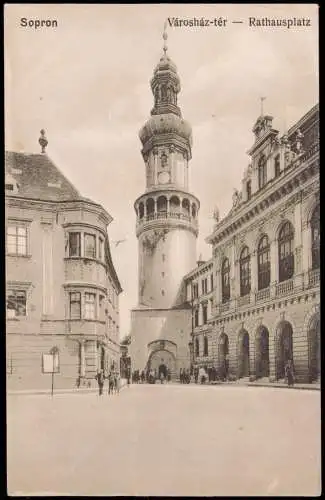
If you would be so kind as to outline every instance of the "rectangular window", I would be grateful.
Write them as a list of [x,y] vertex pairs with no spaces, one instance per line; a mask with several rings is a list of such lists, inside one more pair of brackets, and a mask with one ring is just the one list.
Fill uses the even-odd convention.
[[22,290],[9,290],[7,298],[7,315],[9,318],[22,316],[26,316],[26,291]]
[[252,195],[251,188],[251,180],[249,180],[249,182],[248,180],[246,184],[247,200],[250,200]]
[[213,291],[214,285],[213,273],[212,275],[211,273],[210,278],[210,291]]
[[210,302],[210,317],[214,316],[213,315],[213,300],[211,297]]
[[193,297],[194,299],[198,297],[198,285],[197,283],[193,283]]
[[96,315],[96,295],[92,293],[85,293],[84,313],[84,318],[87,319],[95,319]]
[[7,228],[7,253],[17,255],[27,255],[27,227],[19,225],[10,224]]
[[98,257],[100,261],[104,261],[104,242],[103,238],[99,237],[99,242]]
[[194,315],[194,323],[195,327],[199,326],[199,311],[196,307]]
[[280,171],[280,155],[278,155],[275,157],[274,164],[274,172],[275,178],[279,176],[281,172]]
[[81,234],[76,232],[73,232],[69,233],[69,256],[72,257],[80,257],[81,255]]
[[80,292],[72,292],[68,295],[70,295],[70,319],[74,320],[75,319],[81,319],[81,296]]
[[89,234],[85,233],[84,238],[84,256],[90,258],[96,258],[96,236],[92,234]]
[[207,313],[207,304],[203,304],[202,307],[203,324],[206,324],[208,320]]

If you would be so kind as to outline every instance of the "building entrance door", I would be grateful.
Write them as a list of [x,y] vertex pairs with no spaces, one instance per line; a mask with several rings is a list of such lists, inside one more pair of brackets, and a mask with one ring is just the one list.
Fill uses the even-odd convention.
[[167,378],[167,368],[165,364],[161,364],[159,367],[158,374],[159,380],[161,377],[162,374],[164,378]]

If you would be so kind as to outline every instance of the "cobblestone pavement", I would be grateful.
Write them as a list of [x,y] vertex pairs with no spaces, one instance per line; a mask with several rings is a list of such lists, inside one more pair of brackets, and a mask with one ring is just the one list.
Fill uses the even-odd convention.
[[56,394],[53,399],[46,395],[10,396],[7,401],[7,446],[8,494],[35,495],[174,495],[277,495],[315,496],[320,494],[321,443],[320,438],[320,392],[256,387],[157,385],[138,385],[123,389],[119,395],[99,398],[95,393],[73,394]]

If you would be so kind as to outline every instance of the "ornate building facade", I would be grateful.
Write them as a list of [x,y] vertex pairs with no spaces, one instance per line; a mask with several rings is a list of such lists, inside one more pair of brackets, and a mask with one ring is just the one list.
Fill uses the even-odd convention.
[[154,98],[154,106],[150,118],[140,131],[140,137],[146,174],[146,191],[135,201],[136,221],[136,233],[139,244],[139,296],[137,308],[132,311],[131,341],[130,350],[132,362],[132,369],[138,370],[146,369],[169,370],[173,377],[178,369],[188,367],[188,354],[189,328],[191,320],[190,310],[186,306],[182,292],[182,281],[185,274],[196,265],[196,241],[198,233],[198,223],[199,201],[189,190],[189,163],[191,159],[192,138],[191,127],[183,118],[177,101],[180,90],[180,82],[175,65],[167,55],[167,47],[164,45],[164,53],[154,71],[151,87]]
[[319,158],[319,116],[317,105],[304,116],[282,137],[272,127],[272,117],[263,115],[259,117],[253,129],[256,141],[248,152],[251,161],[243,176],[241,192],[234,191],[232,208],[224,219],[220,220],[217,213],[213,232],[206,240],[212,247],[212,259],[195,269],[185,277],[188,303],[192,304],[193,315],[192,346],[193,364],[213,367],[222,379],[227,374],[237,378],[280,380],[284,379],[284,369],[288,358],[293,361],[296,382],[311,382],[320,379],[320,257]]
[[113,366],[119,369],[120,348],[119,341],[119,295],[122,290],[111,257],[107,227],[113,219],[103,207],[80,195],[45,153],[46,140],[43,133],[41,140],[42,154],[29,154],[13,152],[6,152],[5,196],[6,210],[6,270],[7,304],[6,340],[7,354],[7,379],[8,389],[22,389],[49,388],[49,377],[42,374],[42,354],[55,349],[59,352],[60,372],[55,379],[55,386],[63,388],[92,383],[99,367],[107,371]]

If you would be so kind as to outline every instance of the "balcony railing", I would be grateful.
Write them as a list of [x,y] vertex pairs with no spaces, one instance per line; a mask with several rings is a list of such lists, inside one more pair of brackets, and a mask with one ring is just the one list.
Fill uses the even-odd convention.
[[240,307],[250,304],[250,294],[247,294],[247,295],[240,297],[238,297],[238,307]]
[[152,221],[155,220],[165,220],[170,218],[172,219],[176,219],[189,222],[197,226],[198,222],[197,219],[192,217],[188,214],[180,212],[174,212],[168,211],[170,212],[159,212],[151,214],[144,216],[143,217],[138,219],[138,225],[140,225],[146,222]]
[[228,311],[230,306],[230,301],[229,301],[227,302],[226,302],[222,304],[220,304],[220,313],[222,313]]
[[270,298],[270,288],[266,288],[261,290],[260,289],[257,293],[256,291],[255,298],[256,302],[266,300]]
[[320,281],[320,269],[313,269],[315,270],[310,270],[308,274],[308,284],[310,287],[317,286],[319,285]]
[[294,288],[294,286],[293,279],[291,279],[277,285],[276,286],[276,296],[281,296],[286,295],[292,292]]

